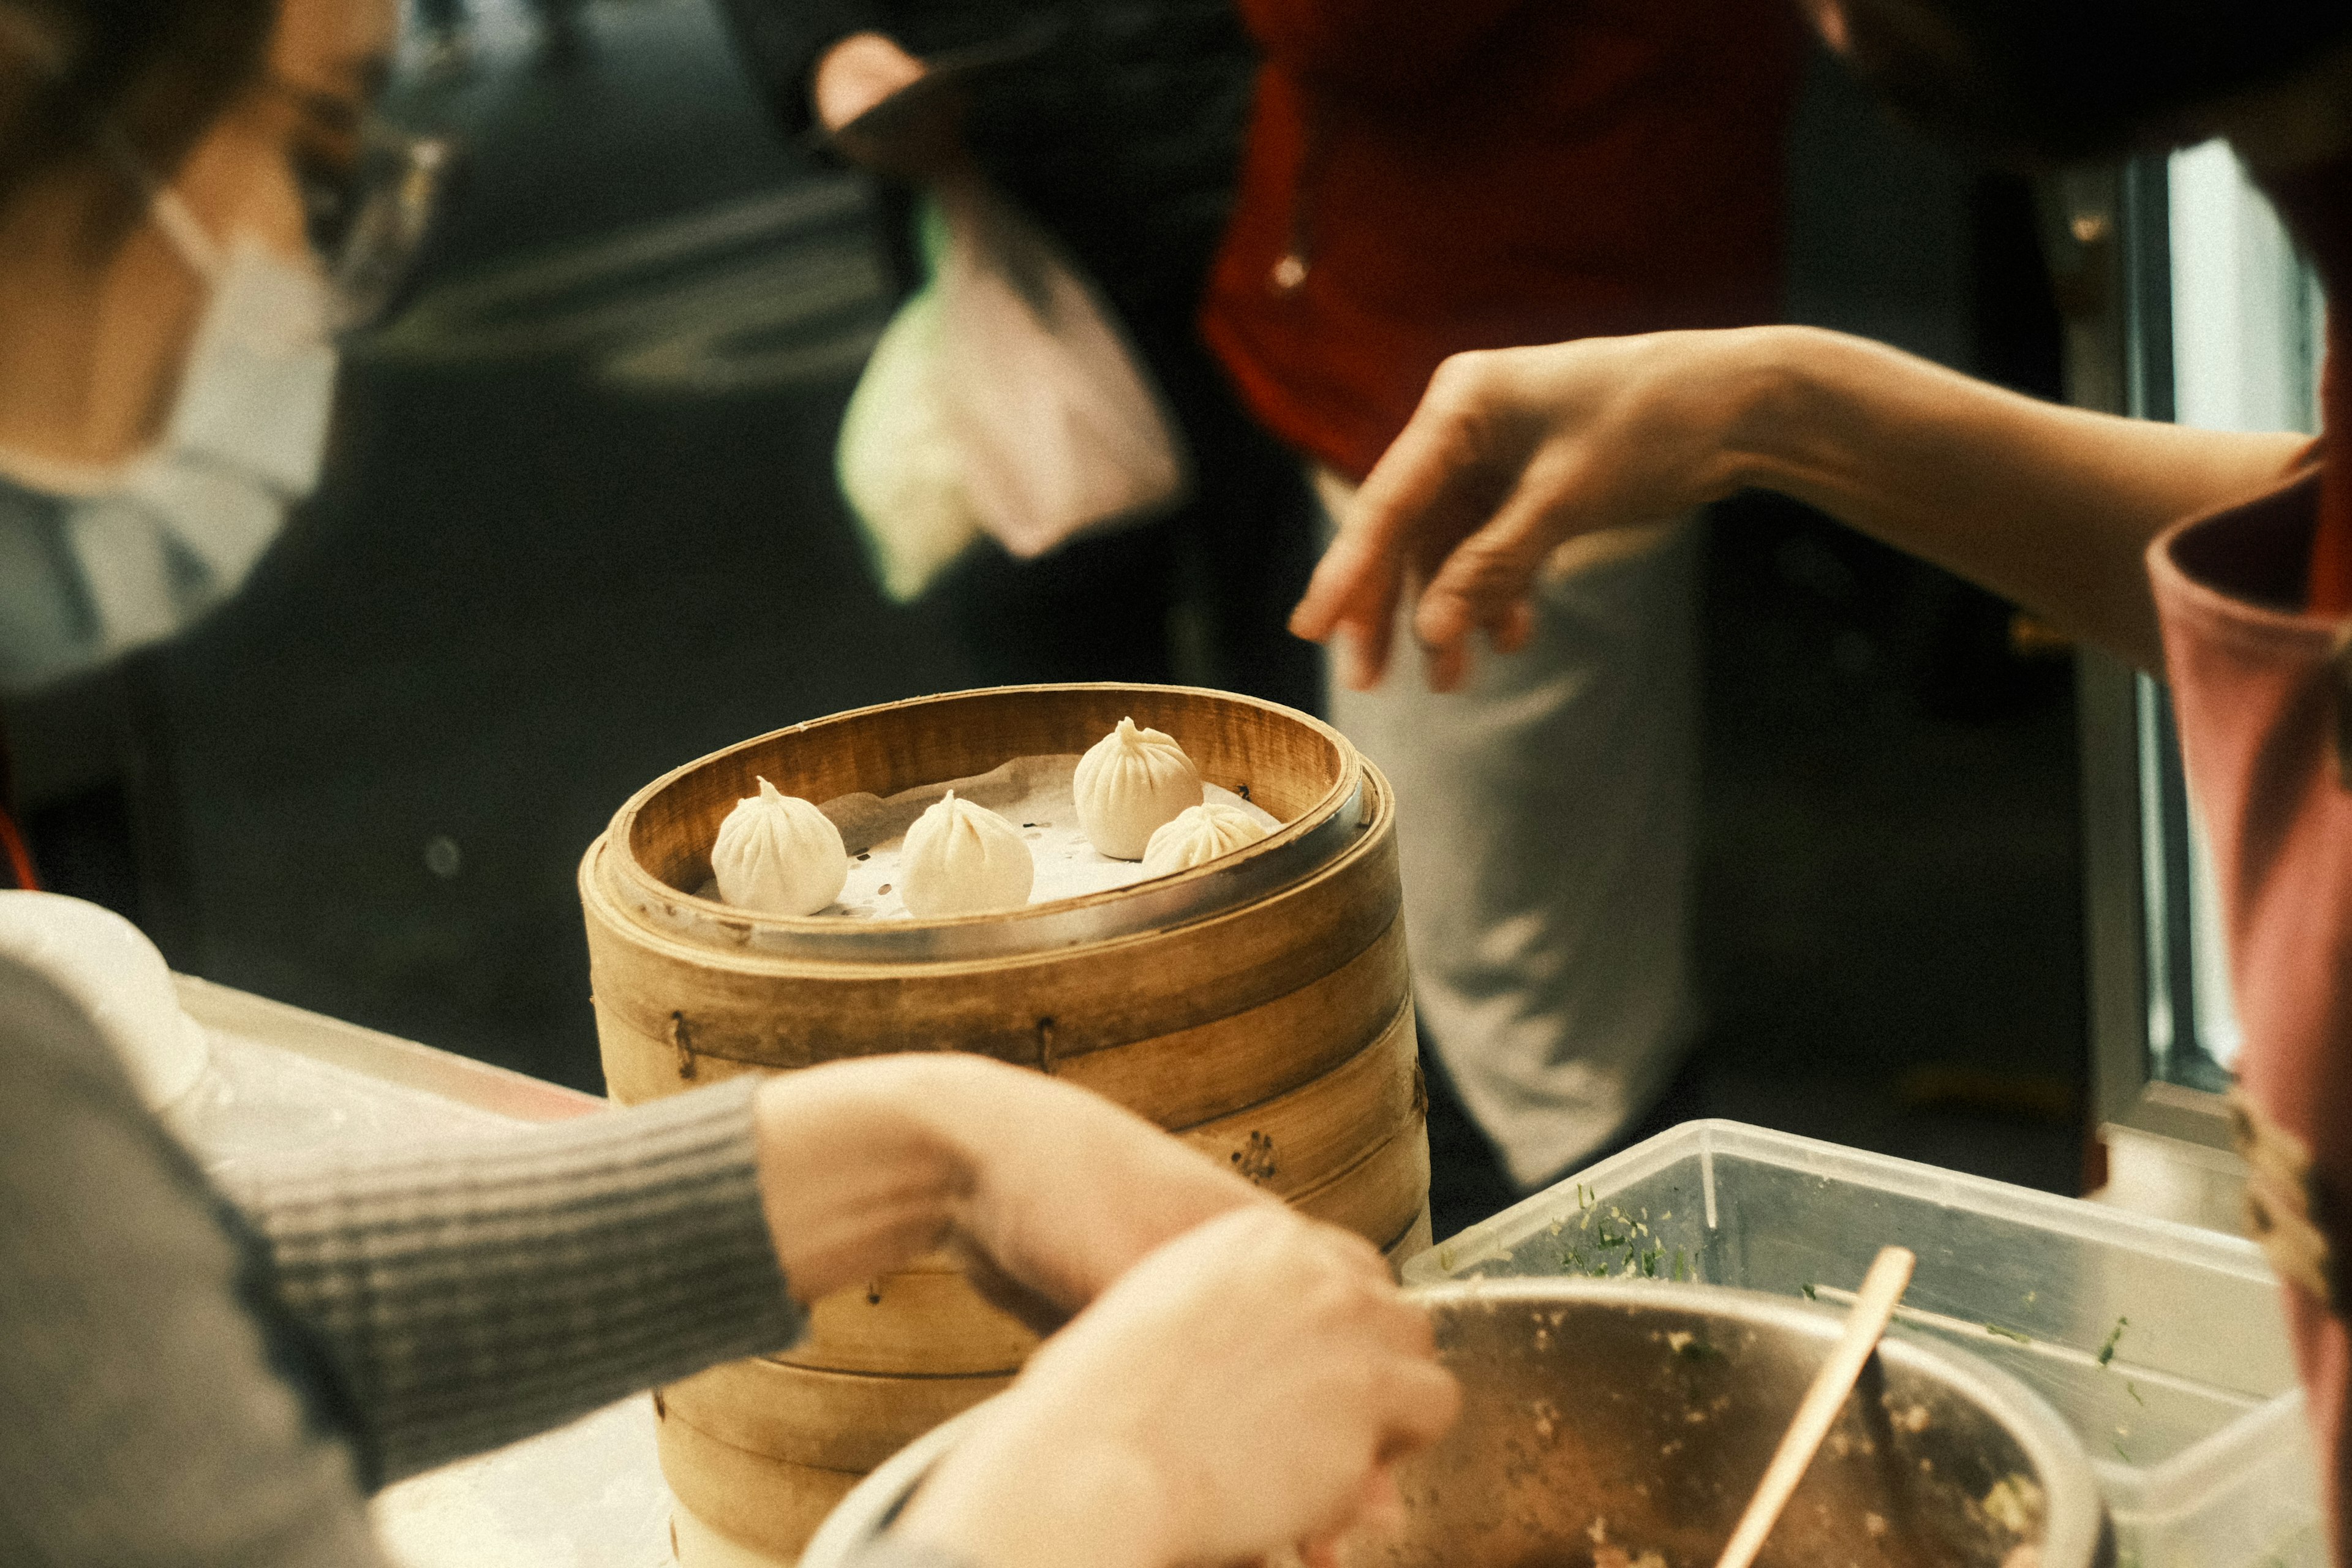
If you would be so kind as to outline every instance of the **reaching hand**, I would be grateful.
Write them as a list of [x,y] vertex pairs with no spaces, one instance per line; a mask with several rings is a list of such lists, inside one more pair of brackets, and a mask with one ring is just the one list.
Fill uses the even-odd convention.
[[1059,1325],[1153,1250],[1206,1221],[1241,1206],[1280,1213],[1279,1201],[1185,1143],[1097,1094],[1028,1071],[990,1064],[996,1091],[986,1114],[963,1116],[954,1131],[977,1178],[957,1200],[950,1243],[984,1294],[1042,1332]]
[[903,115],[882,117],[848,130],[865,115],[922,80],[929,68],[885,34],[870,31],[853,34],[833,46],[821,58],[812,79],[812,100],[817,122],[835,136],[835,145],[855,163],[876,172],[917,179],[929,178],[960,163],[961,97],[951,90],[908,98],[913,106]]
[[1290,622],[1295,634],[1319,642],[1344,629],[1353,647],[1348,683],[1360,689],[1377,684],[1387,668],[1399,601],[1419,585],[1412,633],[1427,651],[1432,689],[1452,689],[1466,674],[1471,633],[1481,630],[1505,653],[1523,646],[1533,626],[1528,594],[1555,547],[1574,535],[1662,521],[1738,489],[1740,466],[1729,444],[1747,400],[1748,363],[1768,340],[1746,331],[1667,333],[1458,354],[1440,364],[1409,425],[1370,474]]
[[1272,1198],[1142,1119],[1092,1093],[1025,1069],[968,1054],[933,1053],[841,1061],[775,1077],[761,1087],[756,1110],[764,1205],[789,1284],[806,1301],[899,1267],[922,1252],[943,1245],[959,1256],[983,1293],[1042,1331],[1064,1321],[1148,1252],[1205,1220],[1242,1205],[1276,1207]]
[[1016,1384],[927,1480],[895,1528],[991,1568],[1052,1568],[1066,1563],[1100,1568],[1163,1568],[1180,1563],[1226,1562],[1300,1543],[1319,1562],[1335,1538],[1367,1517],[1398,1506],[1388,1466],[1441,1436],[1458,1411],[1459,1388],[1435,1361],[1430,1321],[1396,1290],[1378,1253],[1361,1239],[1272,1206],[1255,1206],[1204,1224],[1150,1256],[1040,1350]]

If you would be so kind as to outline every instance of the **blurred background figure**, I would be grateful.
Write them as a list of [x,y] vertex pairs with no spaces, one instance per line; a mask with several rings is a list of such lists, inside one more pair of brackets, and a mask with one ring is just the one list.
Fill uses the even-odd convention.
[[[1238,203],[1203,310],[1205,331],[1251,409],[1304,458],[1328,515],[1338,518],[1448,353],[1561,338],[1763,322],[1781,310],[1786,141],[1804,56],[1798,17],[1779,0],[1676,0],[1564,6],[1543,0],[1467,0],[1438,9],[1368,0],[1242,0],[1266,53]],[[1678,1074],[1697,1031],[1689,908],[1696,812],[1697,522],[1681,517],[1561,554],[1514,652],[1479,663],[1464,691],[1432,692],[1412,658],[1370,691],[1333,680],[1330,713],[1397,786],[1415,1000],[1431,1058],[1434,1229],[1446,1236],[1630,1138],[1700,1113]]]
[[[0,688],[47,686],[179,632],[233,595],[320,477],[339,364],[336,336],[374,320],[394,299],[429,223],[447,149],[377,124],[368,109],[384,77],[391,10],[381,14],[386,39],[363,38],[372,12],[303,12],[286,26],[291,65],[272,68],[192,153],[175,141],[173,100],[79,109],[76,96],[100,90],[26,23],[9,63],[41,79],[0,162]],[[50,128],[63,123],[89,141],[63,154]],[[201,36],[177,41],[188,55],[227,47]]]
[[[415,0],[413,17],[422,49],[421,66],[429,76],[445,79],[462,75],[472,66],[476,39],[467,0]],[[583,15],[584,0],[531,0],[530,5],[537,26],[537,61],[542,68],[560,69],[578,61],[591,43]]]
[[436,75],[452,75],[463,71],[470,62],[472,47],[471,24],[463,0],[415,0],[414,18],[424,50],[423,67]]
[[1237,408],[1199,339],[1193,315],[1229,205],[1256,55],[1226,0],[967,5],[935,0],[723,0],[736,36],[779,125],[796,137],[837,129],[924,75],[925,60],[999,48],[1012,57],[891,136],[841,138],[839,152],[886,176],[884,226],[900,289],[918,283],[908,184],[966,149],[993,184],[1066,247],[1109,300],[1166,399],[1192,452],[1194,493],[1172,516],[1068,543],[1039,560],[1018,562],[984,542],[937,589],[977,670],[990,681],[1121,679],[1211,684],[1312,709],[1317,698],[1314,655],[1284,631],[1289,595],[1311,565],[1310,504],[1293,465]]

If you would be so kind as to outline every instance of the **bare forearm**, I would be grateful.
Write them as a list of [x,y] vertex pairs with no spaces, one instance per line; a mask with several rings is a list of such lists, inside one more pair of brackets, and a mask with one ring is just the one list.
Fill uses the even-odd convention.
[[1742,479],[1799,498],[1873,535],[1989,586],[2084,638],[2155,669],[2162,654],[2141,554],[2151,538],[2176,520],[2257,491],[2284,476],[2305,443],[2303,437],[2209,432],[2065,408],[2010,393],[1875,343],[1809,328],[1759,329],[1744,350],[1758,371],[1736,439]]

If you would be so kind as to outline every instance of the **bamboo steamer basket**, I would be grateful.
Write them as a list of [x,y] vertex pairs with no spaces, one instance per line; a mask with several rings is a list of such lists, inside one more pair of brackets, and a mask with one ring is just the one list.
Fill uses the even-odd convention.
[[[612,1097],[631,1104],[734,1075],[914,1048],[966,1049],[1041,1070],[1105,1093],[1304,1210],[1402,1253],[1426,1242],[1427,1150],[1400,905],[1392,801],[1383,779],[1338,732],[1305,715],[1247,698],[1183,688],[1085,685],[994,689],[900,702],[818,720],[740,743],[664,775],[628,800],[583,858],[580,876],[600,1046]],[[1265,840],[1202,868],[1115,890],[958,920],[872,921],[766,916],[700,897],[719,824],[761,776],[808,800],[898,791],[985,773],[1013,757],[1081,752],[1127,716],[1176,737],[1210,782],[1245,795],[1285,824]],[[816,1304],[803,1342],[781,1354],[715,1369],[662,1391],[662,1463],[681,1504],[719,1535],[787,1562],[847,1483],[913,1436],[1000,1388],[1035,1342],[936,1258]]]

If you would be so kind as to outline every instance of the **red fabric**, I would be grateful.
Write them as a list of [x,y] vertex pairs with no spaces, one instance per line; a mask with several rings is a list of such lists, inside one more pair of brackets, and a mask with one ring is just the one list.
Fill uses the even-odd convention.
[[[2352,304],[2329,312],[2327,356],[2321,388],[2323,446],[2326,450],[2317,521],[2309,559],[2306,605],[2315,615],[2352,615]],[[2264,182],[2265,189],[2314,262],[2335,301],[2352,301],[2352,154],[2331,163]]]
[[[1246,20],[1267,50],[1234,213],[1204,301],[1202,328],[1254,411],[1276,434],[1347,476],[1360,479],[1404,425],[1437,363],[1456,351],[1675,328],[1754,324],[1779,312],[1786,127],[1804,56],[1801,24],[1783,0],[1241,0]],[[1303,283],[1286,292],[1272,279],[1297,239],[1307,263]]]
[[[2352,1195],[2352,793],[2338,785],[2332,762],[2338,707],[2330,666],[2337,623],[2293,608],[2316,531],[2323,475],[2315,469],[2273,497],[2176,529],[2151,546],[2149,558],[2190,789],[2212,843],[2244,1047],[2238,1067],[2242,1086],[2271,1120],[2308,1146],[2324,1191]],[[2335,1563],[2347,1563],[2344,1506],[2352,1490],[2352,1447],[2347,1447],[2347,1401],[2352,1358],[2344,1320],[2315,1296],[2290,1283],[2283,1287],[2291,1336],[2308,1397]],[[2352,1232],[2339,1205],[2330,1240],[2338,1257],[2352,1262]]]
[[0,858],[7,864],[16,888],[25,890],[38,891],[42,887],[33,858],[12,815],[4,807],[0,807]]

